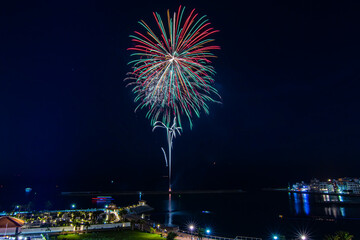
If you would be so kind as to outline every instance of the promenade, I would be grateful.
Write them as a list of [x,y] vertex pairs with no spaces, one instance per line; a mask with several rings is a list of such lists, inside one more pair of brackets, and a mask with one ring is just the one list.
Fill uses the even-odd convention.
[[[22,229],[21,234],[36,234],[51,233],[72,232],[76,232],[74,227],[72,226],[66,226],[62,227],[58,227],[38,228],[26,228]],[[98,224],[90,225],[86,230],[87,231],[105,230],[109,230],[119,228],[130,228],[130,222],[123,222],[123,223],[103,224]],[[82,227],[78,230],[79,232],[85,230],[82,225]]]
[[[217,236],[211,235],[204,235],[201,239],[204,240],[262,240],[262,238],[250,237],[242,236],[238,236],[234,238],[230,238]],[[197,240],[201,238],[199,238],[196,233],[191,234],[191,233],[184,231],[179,231],[177,236],[176,239],[181,240]]]

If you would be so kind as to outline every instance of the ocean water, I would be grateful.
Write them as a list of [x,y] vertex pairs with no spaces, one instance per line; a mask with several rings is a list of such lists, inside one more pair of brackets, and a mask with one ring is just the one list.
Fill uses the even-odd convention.
[[[146,200],[155,210],[147,215],[150,219],[170,225],[177,225],[186,230],[189,224],[194,224],[199,227],[210,228],[213,235],[233,237],[242,235],[270,239],[273,234],[280,234],[295,240],[299,234],[305,233],[312,239],[322,239],[326,235],[339,230],[347,231],[360,238],[360,199],[344,197],[340,199],[336,196],[316,195],[269,191],[252,191],[254,192],[197,194],[154,194],[112,195],[112,202],[119,206],[124,206],[136,203],[139,199]],[[18,205],[21,208],[31,207],[33,209],[41,210],[70,209],[73,204],[78,208],[90,208],[103,207],[111,202],[98,202],[93,200],[91,196],[76,197],[62,195],[60,189],[38,189],[34,188],[30,193],[26,193],[24,189],[13,190],[9,189],[0,189],[0,211],[10,211],[16,209]]]
[[[354,204],[346,204],[323,202],[323,195],[298,194],[283,192],[257,191],[253,192],[220,194],[191,194],[175,195],[171,196],[171,202],[167,196],[148,196],[148,203],[157,210],[150,217],[164,223],[179,225],[182,228],[186,228],[188,224],[193,222],[200,227],[209,227],[215,235],[234,237],[240,235],[247,236],[260,237],[266,239],[271,239],[273,234],[280,234],[292,239],[297,239],[299,234],[306,234],[310,236],[314,239],[322,239],[325,235],[330,234],[338,230],[343,230],[348,231],[355,235],[360,236],[360,205]],[[142,198],[146,199],[146,195]],[[349,200],[345,198],[344,201]]]

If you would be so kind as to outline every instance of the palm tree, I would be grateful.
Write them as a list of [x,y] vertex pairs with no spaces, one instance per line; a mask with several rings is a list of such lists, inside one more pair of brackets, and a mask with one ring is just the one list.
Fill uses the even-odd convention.
[[131,225],[131,230],[134,230],[135,225],[135,221],[133,220],[130,221]]
[[138,222],[140,225],[141,231],[144,231],[144,224],[147,222],[143,219],[139,219]]
[[124,209],[123,209],[119,211],[119,213],[121,216],[124,221],[125,219],[126,214],[128,214],[128,211]]
[[198,236],[197,234],[198,239],[200,239],[201,240],[203,237],[205,233],[205,230],[202,228],[198,228]]
[[91,223],[90,225],[90,222],[86,221],[84,224],[86,231],[87,233],[89,226],[90,228]]
[[169,240],[174,240],[176,238],[177,234],[175,232],[172,232],[168,233],[168,234],[166,239]]
[[79,228],[81,224],[79,220],[78,219],[74,219],[73,222],[74,230],[76,231],[78,228],[78,226]]
[[332,235],[329,235],[325,236],[325,240],[351,240],[355,237],[348,232],[343,231],[339,231]]

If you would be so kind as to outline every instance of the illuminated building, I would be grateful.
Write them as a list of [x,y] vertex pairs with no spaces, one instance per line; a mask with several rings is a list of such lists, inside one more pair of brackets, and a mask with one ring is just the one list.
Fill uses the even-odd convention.
[[24,224],[24,222],[23,220],[7,216],[5,216],[0,218],[0,235],[16,235],[20,233],[21,229],[21,228]]

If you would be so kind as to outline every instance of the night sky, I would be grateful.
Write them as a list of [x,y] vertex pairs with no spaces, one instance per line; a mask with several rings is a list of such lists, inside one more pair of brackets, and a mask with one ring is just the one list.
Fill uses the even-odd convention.
[[360,2],[353,1],[236,1],[200,1],[59,1],[1,1],[0,6],[0,159],[1,166],[0,184],[58,184],[64,189],[103,189],[113,185],[117,190],[167,189],[167,171],[161,150],[166,144],[164,131],[158,130],[154,134],[144,112],[134,113],[134,96],[123,80],[131,69],[127,64],[131,59],[126,48],[133,46],[129,36],[134,30],[143,30],[137,22],[142,19],[155,28],[152,11],[165,15],[167,9],[176,10],[180,4],[186,6],[187,14],[194,7],[200,15],[207,15],[214,27],[221,31],[215,35],[216,43],[222,47],[213,63],[217,72],[215,85],[222,97],[222,104],[210,104],[210,115],[202,114],[201,119],[195,119],[192,131],[186,124],[182,136],[174,140],[173,189],[223,189],[261,187],[286,187],[289,181],[308,180],[313,177],[323,178],[348,176],[359,177],[360,159],[360,32]]

